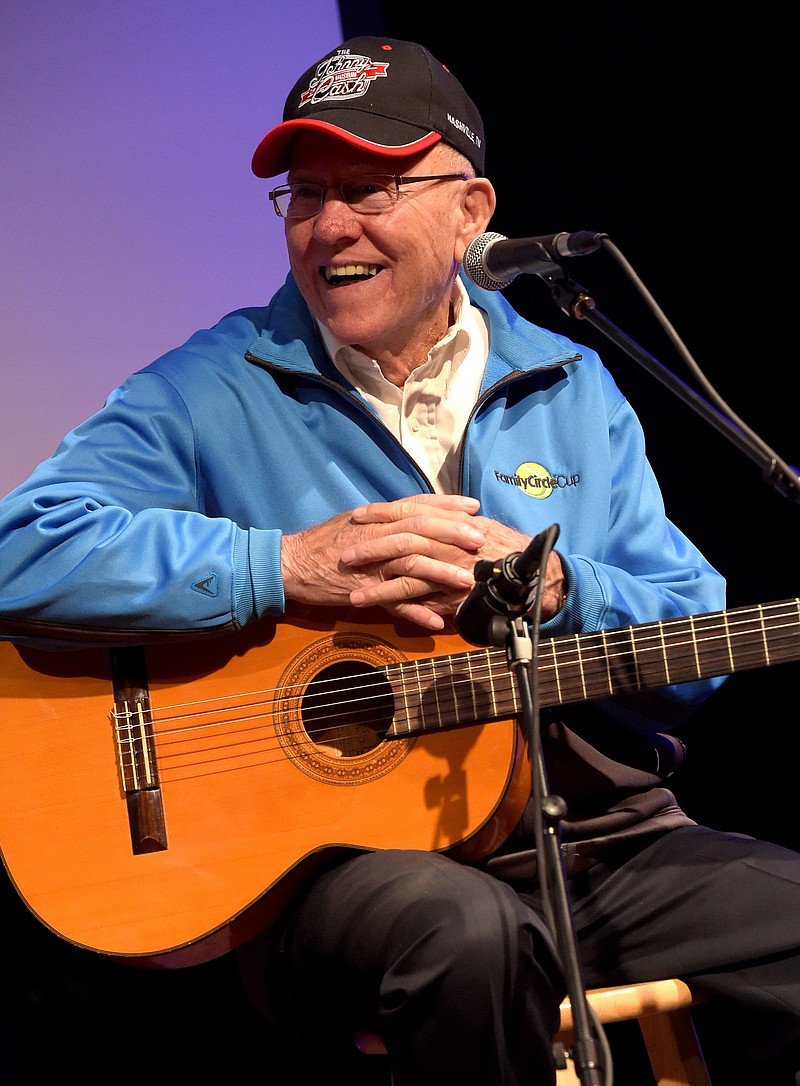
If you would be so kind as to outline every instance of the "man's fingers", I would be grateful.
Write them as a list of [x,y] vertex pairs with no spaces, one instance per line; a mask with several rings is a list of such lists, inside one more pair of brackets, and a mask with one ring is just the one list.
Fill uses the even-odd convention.
[[381,567],[374,583],[361,585],[350,593],[351,603],[356,606],[384,605],[388,603],[412,599],[448,590],[462,596],[472,588],[474,583],[472,573],[457,566],[428,560],[419,559],[414,561],[389,564]]
[[402,556],[418,554],[443,557],[442,547],[453,547],[473,553],[479,549],[485,541],[484,533],[468,523],[423,517],[404,522],[402,531],[396,531],[391,527],[384,531],[379,531],[342,549],[341,558],[346,565],[360,565],[391,560]]
[[451,514],[455,516],[474,515],[481,505],[476,499],[462,495],[438,494],[420,494],[389,502],[374,502],[356,508],[351,511],[351,519],[357,523],[391,523],[410,518],[420,514],[430,513],[432,508],[447,515]]
[[411,601],[407,601],[394,605],[387,606],[386,611],[432,632],[440,632],[445,626],[445,620],[440,614],[425,605]]

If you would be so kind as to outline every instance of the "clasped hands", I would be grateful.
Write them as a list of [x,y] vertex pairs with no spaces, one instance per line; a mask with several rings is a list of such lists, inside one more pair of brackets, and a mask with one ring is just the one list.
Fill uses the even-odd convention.
[[[473,572],[478,560],[496,560],[527,547],[530,537],[478,513],[481,504],[474,498],[459,495],[421,494],[389,502],[373,502],[343,513],[309,529],[283,536],[282,569],[285,599],[320,606],[382,607],[391,615],[437,633],[475,584]],[[542,621],[553,616],[564,603],[565,577],[560,557],[554,550],[549,555],[542,602]]]

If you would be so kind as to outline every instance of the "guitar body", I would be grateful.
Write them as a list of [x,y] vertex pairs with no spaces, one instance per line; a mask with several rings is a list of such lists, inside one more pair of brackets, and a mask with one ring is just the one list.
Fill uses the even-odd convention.
[[277,624],[259,623],[234,635],[192,637],[145,649],[129,674],[128,650],[35,650],[0,641],[0,846],[9,875],[26,904],[45,925],[73,944],[142,964],[166,967],[197,963],[227,952],[272,922],[313,872],[349,849],[414,848],[450,852],[467,861],[487,854],[509,834],[524,807],[531,781],[527,755],[514,718],[450,729],[438,733],[396,738],[373,732],[338,703],[323,710],[307,704],[308,685],[329,672],[340,683],[396,663],[465,647],[457,635],[398,637],[394,627],[366,621],[326,626],[301,612]]
[[[53,931],[75,944],[142,964],[168,967],[202,962],[234,948],[273,922],[312,874],[348,851],[399,848],[447,852],[462,861],[479,860],[502,843],[517,823],[530,793],[531,768],[518,726],[521,702],[503,648],[469,649],[457,634],[428,635],[387,625],[383,612],[353,612],[329,627],[318,609],[294,608],[279,623],[259,622],[234,635],[187,635],[167,643],[109,649],[46,651],[0,642],[0,849],[11,879],[31,910]],[[544,640],[536,662],[539,704],[546,707],[615,696],[800,659],[800,597],[777,602]]]

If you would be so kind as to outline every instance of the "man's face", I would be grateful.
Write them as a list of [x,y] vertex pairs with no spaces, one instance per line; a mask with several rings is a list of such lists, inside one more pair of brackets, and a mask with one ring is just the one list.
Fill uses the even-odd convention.
[[[284,221],[290,265],[296,281],[313,314],[341,341],[357,346],[376,359],[388,354],[400,355],[426,340],[430,347],[447,329],[452,282],[468,242],[484,227],[471,224],[469,187],[490,185],[484,181],[449,180],[414,184],[405,188],[396,204],[383,214],[364,215],[348,207],[335,187],[328,190],[322,210],[313,218]],[[328,135],[304,132],[295,139],[288,181],[311,181],[332,187],[348,178],[368,174],[424,175],[456,173],[448,150],[438,146],[420,155],[391,159],[357,150]],[[331,268],[353,266],[366,274],[345,278],[329,278]]]

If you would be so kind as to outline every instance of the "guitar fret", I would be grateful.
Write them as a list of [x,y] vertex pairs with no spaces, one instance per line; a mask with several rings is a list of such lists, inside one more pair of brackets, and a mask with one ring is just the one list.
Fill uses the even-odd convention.
[[727,611],[723,615],[723,623],[725,631],[725,637],[730,670],[733,671],[735,667],[731,637]]
[[577,662],[582,693],[584,698],[588,697],[586,682],[586,678],[583,667],[583,659],[580,641],[577,634],[574,639],[577,658]]
[[[436,712],[436,718],[441,728],[442,716],[441,706],[439,698],[439,684],[437,680],[437,661],[433,660],[431,670],[433,680],[431,684]],[[452,681],[451,688],[452,690]]]
[[494,673],[492,669],[488,667],[487,671],[489,682],[490,700],[493,714],[496,714],[498,710],[496,691],[494,681]]
[[[545,704],[562,704],[564,700],[564,693],[562,688],[561,677],[557,655],[555,649],[555,642],[551,640],[546,646],[552,659],[552,669],[555,680],[555,695],[551,700],[547,700]],[[543,684],[542,679],[540,676],[540,689]]]
[[[657,644],[648,645],[645,637],[639,651],[640,667],[637,672],[636,690],[640,690],[652,686],[670,685],[675,682],[681,670],[676,667],[674,671],[672,666],[682,664],[682,657],[675,654],[675,646],[670,647],[670,633],[679,646],[686,646],[686,621],[670,620],[670,630],[667,630],[667,623],[660,621],[655,624]],[[674,621],[679,631],[676,635],[671,626]]]
[[417,710],[419,717],[424,729],[427,730],[423,702],[423,689],[419,671],[419,660],[413,661],[413,673],[416,690],[416,700]]
[[696,675],[699,680],[702,674],[698,642],[695,632],[695,625],[694,616],[690,616],[690,624],[692,631],[692,642],[694,651]]
[[603,644],[603,655],[605,667],[606,680],[609,694],[613,693],[613,681],[610,666],[610,657],[607,640],[606,631],[601,631],[601,636]]
[[391,731],[396,737],[410,732],[410,724],[411,712],[408,700],[406,685],[403,679],[403,669],[394,665],[385,667],[385,673],[390,682],[394,699],[394,711]]
[[[610,678],[608,682],[608,693],[613,695],[622,692],[641,689],[644,680],[643,676],[648,665],[647,646],[637,644],[633,628],[628,627],[621,630],[603,631],[604,636],[603,641],[608,657],[605,663],[606,670]],[[651,650],[652,663],[660,663],[657,649]]]
[[634,686],[637,691],[642,685],[642,674],[639,670],[639,659],[636,650],[636,641],[634,635],[633,627],[627,627],[628,638],[631,642],[631,661],[636,679]]
[[[448,667],[450,699],[448,705],[449,712],[440,712],[440,726],[444,728],[450,726],[456,726],[462,723],[462,706],[463,699],[459,697],[459,682],[463,683],[454,667],[455,656],[449,655],[442,660]],[[474,721],[477,717],[478,710],[475,695],[474,683],[472,679],[472,660],[470,656],[466,661],[470,679],[467,688],[471,709],[465,720],[469,722]]]
[[764,645],[764,653],[765,663],[768,667],[771,663],[770,658],[769,646],[767,638],[767,633],[764,622],[763,609],[759,609],[759,614],[763,645]]
[[[469,682],[468,686],[473,714],[477,714],[477,705],[475,689],[476,683],[473,667],[473,658],[471,654],[467,661],[467,667]],[[452,668],[452,657],[450,657],[451,665],[451,674],[453,673]],[[455,685],[454,688],[454,699],[457,704],[457,699],[455,696]],[[473,715],[473,719],[477,718]]]
[[[665,685],[669,685],[671,682],[669,663],[665,633],[664,624],[659,621],[658,627],[660,638],[662,655],[664,666]],[[633,631],[630,632],[633,636]]]
[[[731,653],[735,667],[744,666],[756,666],[748,662],[756,657],[759,665],[771,663],[771,653],[764,609],[759,607],[751,610],[748,614],[743,616],[742,626],[747,636],[738,638],[740,644],[733,643]],[[751,620],[750,615],[754,616]]]

